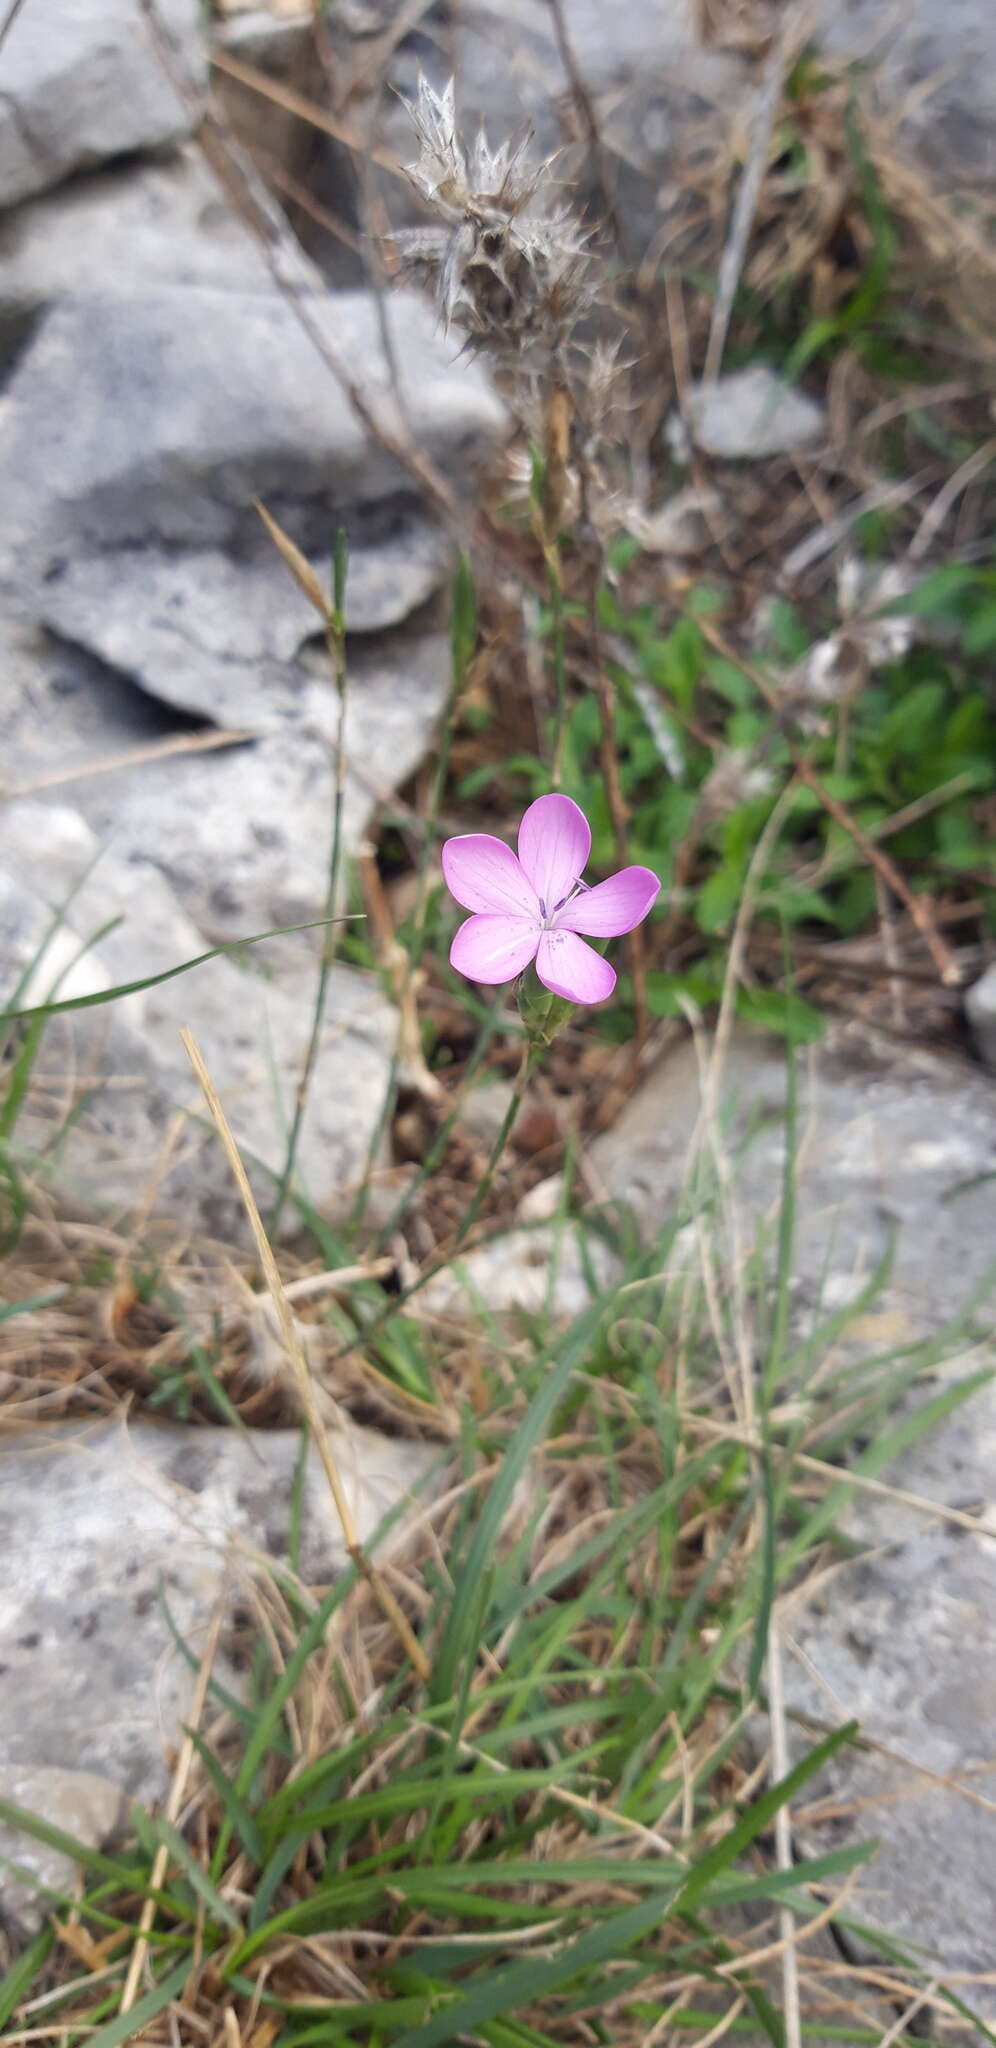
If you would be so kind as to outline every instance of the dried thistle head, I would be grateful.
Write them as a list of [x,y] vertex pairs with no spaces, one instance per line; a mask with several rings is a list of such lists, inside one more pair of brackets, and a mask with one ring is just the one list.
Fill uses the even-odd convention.
[[444,323],[462,328],[470,347],[500,356],[559,352],[589,299],[586,235],[567,209],[551,202],[550,158],[538,166],[528,163],[525,140],[492,148],[482,127],[470,151],[465,148],[457,129],[453,80],[439,93],[422,76],[412,114],[419,145],[418,157],[405,169],[415,187],[447,224],[445,230],[398,237],[402,266],[432,277]]

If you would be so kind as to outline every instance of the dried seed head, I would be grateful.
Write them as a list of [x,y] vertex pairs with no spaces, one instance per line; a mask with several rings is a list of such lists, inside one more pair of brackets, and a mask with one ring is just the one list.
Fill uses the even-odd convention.
[[457,131],[453,80],[438,94],[423,77],[411,110],[419,145],[418,157],[406,170],[417,190],[447,221],[449,231],[442,246],[424,234],[397,237],[403,267],[434,275],[440,313],[446,324],[461,327],[471,348],[496,354],[553,353],[562,347],[589,298],[586,236],[567,209],[549,203],[551,158],[537,167],[527,162],[525,141],[492,148],[482,128],[468,153]]

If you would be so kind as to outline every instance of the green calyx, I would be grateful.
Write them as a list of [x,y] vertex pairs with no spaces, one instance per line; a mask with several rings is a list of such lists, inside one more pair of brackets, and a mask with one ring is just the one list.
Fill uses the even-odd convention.
[[538,1051],[547,1048],[571,1012],[573,1005],[565,999],[553,994],[539,980],[534,965],[530,965],[519,979],[517,990],[518,1009],[526,1031],[531,1050]]

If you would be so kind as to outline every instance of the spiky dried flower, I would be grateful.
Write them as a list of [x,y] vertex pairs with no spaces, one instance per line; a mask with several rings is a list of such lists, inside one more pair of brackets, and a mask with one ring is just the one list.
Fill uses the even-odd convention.
[[423,76],[411,111],[419,144],[417,160],[405,169],[415,187],[448,225],[444,236],[433,230],[397,237],[402,266],[432,277],[443,322],[462,329],[471,348],[501,355],[554,354],[561,349],[589,299],[587,237],[568,209],[550,202],[552,158],[536,166],[528,161],[526,140],[492,148],[482,127],[471,149],[465,149],[457,128],[453,80],[438,93]]

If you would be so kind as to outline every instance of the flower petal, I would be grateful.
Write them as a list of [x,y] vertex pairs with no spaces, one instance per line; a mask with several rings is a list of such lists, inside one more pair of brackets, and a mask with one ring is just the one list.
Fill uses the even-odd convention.
[[545,909],[545,914],[551,915],[578,881],[590,854],[591,832],[583,813],[572,800],[560,794],[548,794],[534,801],[523,814],[518,833],[518,853],[523,869]]
[[568,930],[557,928],[542,933],[536,957],[536,966],[539,979],[553,993],[575,1003],[590,1004],[599,1002],[612,993],[616,980],[615,969],[580,938]]
[[630,866],[590,889],[582,892],[561,908],[556,917],[557,927],[598,937],[615,936],[632,930],[647,914],[660,890],[660,880],[648,869],[641,866]]
[[491,835],[467,834],[447,839],[442,849],[442,868],[447,887],[458,903],[472,911],[502,913],[531,918],[538,923],[540,916],[537,897],[516,856],[504,842]]
[[498,984],[511,980],[524,970],[535,955],[540,934],[538,925],[530,919],[494,913],[473,915],[458,928],[451,945],[450,963],[456,971],[479,983]]

